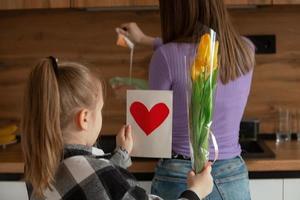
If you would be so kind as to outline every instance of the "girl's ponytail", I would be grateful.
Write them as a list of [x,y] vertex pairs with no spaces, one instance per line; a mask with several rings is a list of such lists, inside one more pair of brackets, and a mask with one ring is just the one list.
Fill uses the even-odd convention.
[[60,96],[57,78],[58,74],[57,66],[53,66],[53,60],[47,58],[40,61],[31,72],[25,92],[24,98],[22,122],[22,129],[23,137],[21,138],[25,162],[25,177],[32,185],[34,189],[34,195],[40,198],[43,198],[43,193],[46,188],[50,187],[54,180],[55,173],[62,157],[63,151],[63,140],[60,119]]

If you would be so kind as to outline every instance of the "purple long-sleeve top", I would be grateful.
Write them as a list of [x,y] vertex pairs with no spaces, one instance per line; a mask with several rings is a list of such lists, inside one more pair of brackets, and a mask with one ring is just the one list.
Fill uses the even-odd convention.
[[[168,43],[163,45],[161,39],[157,38],[154,42],[154,49],[155,51],[150,62],[149,77],[149,84],[151,89],[158,90],[173,90],[173,105],[172,150],[173,152],[190,157],[189,135],[187,107],[187,80],[186,78],[187,70],[186,58],[191,56],[191,49],[195,49],[195,45],[188,43]],[[228,159],[238,156],[241,152],[241,148],[238,141],[239,137],[239,127],[247,101],[250,89],[252,77],[252,69],[250,72],[224,85],[218,77],[217,85],[214,100],[214,107],[212,129],[217,141],[219,148],[219,159]],[[214,149],[212,145],[210,145],[210,159],[214,159]]]

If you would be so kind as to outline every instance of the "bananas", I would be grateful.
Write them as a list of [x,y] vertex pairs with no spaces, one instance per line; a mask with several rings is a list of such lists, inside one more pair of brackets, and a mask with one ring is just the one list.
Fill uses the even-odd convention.
[[15,132],[18,128],[15,124],[10,124],[12,125],[8,125],[0,128],[0,145],[2,144],[6,144],[11,142],[15,140],[16,140],[16,135],[14,134]]
[[1,136],[0,139],[0,144],[7,144],[15,140],[16,140],[16,135],[7,135],[5,136]]

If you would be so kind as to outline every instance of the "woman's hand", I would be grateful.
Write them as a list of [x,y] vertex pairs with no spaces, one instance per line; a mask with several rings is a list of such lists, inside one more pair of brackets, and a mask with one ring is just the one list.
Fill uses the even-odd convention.
[[120,28],[116,28],[116,32],[120,34],[122,34],[129,38],[133,43],[137,44],[141,44],[151,46],[153,46],[154,38],[150,36],[144,34],[143,32],[135,22],[131,22],[129,23],[125,23],[120,26]]
[[117,147],[121,147],[125,149],[128,153],[129,155],[131,152],[133,147],[133,143],[132,132],[131,125],[124,125],[120,130],[117,136],[116,137],[116,143]]
[[204,170],[199,174],[195,174],[195,172],[193,171],[189,171],[187,179],[188,189],[196,193],[200,198],[201,199],[205,198],[206,196],[212,192],[213,184],[213,179],[211,175],[211,165],[212,164],[208,163]]

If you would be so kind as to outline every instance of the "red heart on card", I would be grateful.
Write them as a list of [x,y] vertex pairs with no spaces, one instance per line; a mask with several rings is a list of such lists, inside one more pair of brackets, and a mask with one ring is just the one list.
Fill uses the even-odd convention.
[[130,112],[133,117],[139,126],[145,133],[147,136],[149,135],[157,128],[162,124],[169,114],[169,108],[163,103],[159,103],[155,105],[148,111],[147,107],[142,103],[140,102],[133,102],[130,107]]

